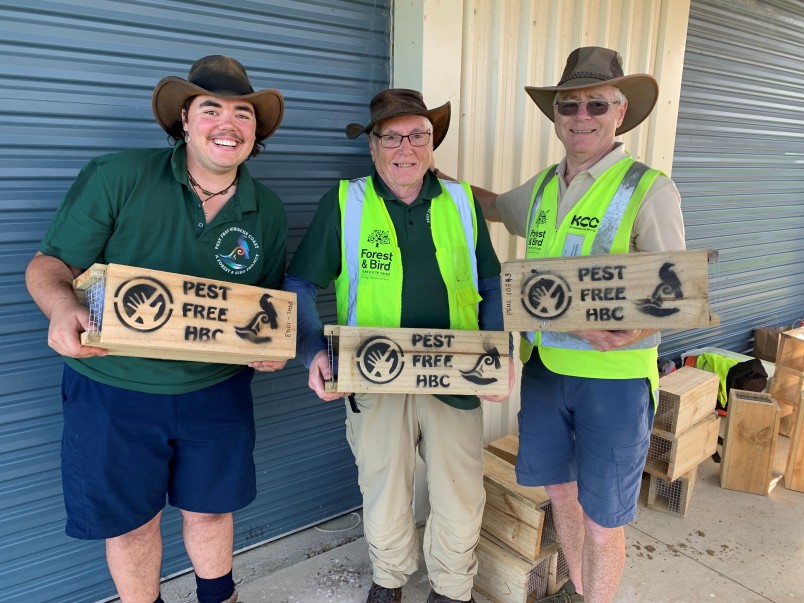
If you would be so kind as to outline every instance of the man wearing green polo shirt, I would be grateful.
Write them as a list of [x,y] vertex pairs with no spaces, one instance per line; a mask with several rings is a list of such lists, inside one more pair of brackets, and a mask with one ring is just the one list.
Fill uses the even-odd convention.
[[129,150],[92,159],[72,184],[25,276],[30,293],[50,321],[48,344],[65,358],[63,383],[64,413],[62,468],[68,535],[80,539],[106,539],[107,563],[121,599],[127,603],[162,603],[159,586],[162,551],[160,520],[166,498],[182,512],[184,544],[196,573],[198,603],[234,603],[237,599],[232,576],[233,512],[249,504],[257,496],[253,454],[255,430],[250,383],[254,370],[281,370],[285,362],[260,361],[244,366],[109,356],[102,349],[81,345],[80,334],[90,326],[88,312],[71,290],[72,279],[94,263],[115,263],[277,289],[283,280],[287,225],[284,209],[277,195],[250,176],[244,162],[259,152],[263,141],[277,129],[283,114],[283,96],[273,88],[254,92],[244,67],[232,58],[217,55],[201,58],[192,65],[187,80],[171,76],[159,81],[153,92],[153,114],[175,144],[170,148]]
[[[298,293],[298,354],[309,369],[309,385],[323,401],[335,400],[348,394],[325,392],[324,385],[331,377],[321,322],[315,304],[317,290],[335,281],[339,325],[502,330],[499,267],[483,218],[467,184],[441,181],[429,171],[433,150],[442,142],[449,126],[450,104],[428,110],[419,92],[394,88],[378,93],[371,102],[371,119],[369,125],[350,124],[345,131],[350,139],[366,132],[375,170],[370,177],[341,182],[322,197],[316,215],[290,265],[284,288]],[[484,503],[482,448],[482,413],[478,397],[413,394],[351,394],[346,406],[348,439],[356,459],[364,505],[365,534],[373,567],[373,581],[366,603],[401,602],[401,588],[417,568],[418,549],[412,509],[413,477],[417,447],[426,464],[431,508],[424,536],[423,550],[432,588],[427,602],[471,601],[472,582],[478,565],[473,551],[478,540]]]

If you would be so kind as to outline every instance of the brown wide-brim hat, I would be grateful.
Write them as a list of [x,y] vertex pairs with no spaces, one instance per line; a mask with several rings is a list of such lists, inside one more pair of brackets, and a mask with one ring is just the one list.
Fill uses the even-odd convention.
[[152,99],[152,109],[158,123],[171,136],[181,136],[182,129],[181,118],[182,109],[187,99],[199,95],[208,95],[226,99],[236,99],[249,102],[254,108],[257,122],[256,139],[261,141],[270,136],[277,128],[282,120],[284,109],[284,100],[281,93],[274,89],[266,89],[255,92],[244,67],[235,59],[220,55],[211,55],[199,59],[191,66],[187,80],[173,76],[164,77],[154,88]]
[[553,122],[555,93],[607,85],[616,87],[622,91],[628,102],[628,107],[622,123],[614,134],[620,135],[633,129],[648,117],[657,102],[659,89],[657,80],[651,75],[643,73],[624,75],[621,55],[616,51],[600,47],[584,47],[573,50],[569,56],[563,73],[558,85],[547,87],[525,87],[526,91],[544,114]]
[[433,149],[437,148],[446,136],[449,127],[451,111],[450,101],[435,109],[427,109],[421,93],[417,91],[408,89],[387,89],[375,95],[370,103],[370,122],[365,126],[358,123],[350,123],[345,130],[348,138],[352,139],[356,138],[362,133],[369,133],[375,125],[383,121],[394,118],[411,115],[419,115],[428,118],[433,126]]

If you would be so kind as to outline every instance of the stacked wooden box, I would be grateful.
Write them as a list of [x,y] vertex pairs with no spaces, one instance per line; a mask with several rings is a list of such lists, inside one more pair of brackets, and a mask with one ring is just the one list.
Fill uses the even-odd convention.
[[722,459],[720,469],[720,485],[724,488],[767,496],[779,480],[772,473],[781,416],[781,408],[770,394],[731,389],[729,395],[728,409],[724,433]]
[[484,482],[487,496],[480,539],[476,552],[479,566],[474,583],[475,588],[496,603],[524,603],[557,592],[568,578],[568,567],[559,547],[549,499],[544,488],[519,486],[516,481],[514,469],[518,447],[518,437],[510,435],[490,443],[484,453]]
[[691,367],[683,367],[660,379],[659,398],[645,469],[650,476],[650,481],[647,507],[678,516],[685,516],[691,498],[698,465],[716,452],[720,419],[714,411],[719,387],[718,375]]
[[804,413],[801,409],[804,395],[804,326],[781,334],[778,346],[775,370],[770,389],[770,393],[782,407],[781,433],[789,435],[791,439],[784,478],[784,484],[786,488],[804,492]]

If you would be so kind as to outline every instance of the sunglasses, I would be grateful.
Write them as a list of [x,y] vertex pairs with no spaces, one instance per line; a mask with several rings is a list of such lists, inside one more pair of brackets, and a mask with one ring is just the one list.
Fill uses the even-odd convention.
[[554,104],[558,113],[564,116],[572,116],[577,115],[582,105],[585,105],[588,113],[592,116],[599,116],[607,113],[610,105],[619,104],[621,101],[593,100],[580,102],[578,101],[559,101]]

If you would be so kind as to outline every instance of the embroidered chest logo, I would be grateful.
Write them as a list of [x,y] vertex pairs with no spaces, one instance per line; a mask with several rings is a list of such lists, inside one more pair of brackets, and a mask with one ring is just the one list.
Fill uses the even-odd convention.
[[255,237],[242,228],[236,227],[230,227],[219,236],[215,246],[216,258],[218,264],[225,273],[235,275],[243,274],[254,268],[261,256],[261,249]]

